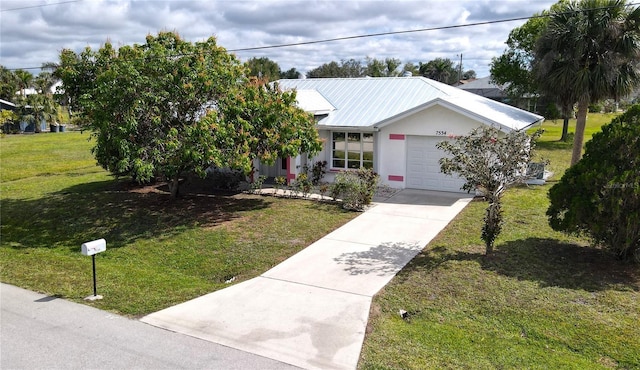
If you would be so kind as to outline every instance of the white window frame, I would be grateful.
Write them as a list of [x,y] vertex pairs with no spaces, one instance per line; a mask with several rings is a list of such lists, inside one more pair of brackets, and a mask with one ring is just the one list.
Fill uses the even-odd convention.
[[[344,170],[353,170],[363,168],[365,163],[369,164],[371,169],[373,170],[375,153],[375,136],[373,132],[347,131],[331,131],[330,134],[330,169],[335,171]],[[334,158],[334,151],[336,151],[334,141],[334,134],[343,134],[345,146],[344,150],[344,158]],[[359,151],[354,151],[353,148],[349,148],[349,143],[348,139],[350,134],[357,134],[360,136],[359,147]],[[359,153],[359,168],[349,168],[349,152],[355,153]],[[369,151],[364,148],[365,143],[364,139],[364,135],[371,135],[371,150]],[[364,159],[364,153],[371,152],[371,160]],[[335,166],[335,161],[344,161],[344,166]],[[350,161],[353,162],[357,160],[353,159]]]

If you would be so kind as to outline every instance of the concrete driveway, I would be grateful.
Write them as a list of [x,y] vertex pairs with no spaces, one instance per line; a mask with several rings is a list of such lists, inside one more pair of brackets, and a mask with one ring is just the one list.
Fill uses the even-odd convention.
[[356,369],[364,338],[372,297],[382,288],[460,212],[473,199],[465,194],[407,190],[403,190],[387,199],[379,200],[369,209],[351,221],[265,273],[261,276],[146,316],[141,321],[157,326],[308,369]]

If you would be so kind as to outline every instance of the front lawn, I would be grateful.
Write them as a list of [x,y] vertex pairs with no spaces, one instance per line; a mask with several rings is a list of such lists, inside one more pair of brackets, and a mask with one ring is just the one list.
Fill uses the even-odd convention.
[[357,213],[342,211],[339,206],[309,201],[238,194],[217,194],[197,180],[185,187],[183,197],[173,201],[162,184],[144,187],[116,180],[94,163],[87,133],[69,132],[56,134],[10,135],[0,138],[0,204],[1,210],[0,281],[79,302],[93,293],[91,259],[80,254],[80,244],[99,238],[107,239],[107,251],[96,256],[98,292],[105,299],[89,303],[99,308],[133,316],[144,315],[222,288],[259,275],[354,217]]
[[[548,205],[547,191],[569,165],[571,144],[558,142],[562,126],[560,121],[544,123],[546,131],[540,140],[540,155],[552,161],[550,168],[556,173],[549,185],[509,190],[504,200],[505,226],[496,243],[495,256],[485,258],[480,233],[485,203],[475,200],[375,297],[359,368],[368,369],[600,369],[608,368],[639,369],[640,365],[640,270],[638,266],[618,261],[605,251],[588,246],[588,240],[564,235],[550,230],[545,213]],[[590,115],[586,139],[601,126],[600,115]],[[400,318],[399,309],[409,312],[406,319]]]

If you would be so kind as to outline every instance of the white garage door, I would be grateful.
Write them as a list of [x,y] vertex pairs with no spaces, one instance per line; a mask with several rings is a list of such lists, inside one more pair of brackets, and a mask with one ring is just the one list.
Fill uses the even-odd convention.
[[436,148],[436,144],[441,141],[449,140],[445,137],[415,136],[408,136],[407,141],[407,188],[433,190],[457,192],[463,192],[461,188],[465,181],[458,177],[446,175],[440,172],[439,159],[444,156],[444,152]]

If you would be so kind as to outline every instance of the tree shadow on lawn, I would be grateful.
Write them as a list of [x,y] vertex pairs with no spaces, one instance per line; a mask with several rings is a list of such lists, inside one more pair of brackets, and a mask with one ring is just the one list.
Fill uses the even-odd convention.
[[573,142],[573,140],[566,141],[566,142],[558,140],[553,140],[555,141],[537,141],[536,144],[536,149],[553,150],[563,150],[563,151],[567,150],[571,150]]
[[602,249],[574,244],[546,238],[529,238],[521,240],[510,241],[497,245],[492,255],[488,257],[481,253],[473,253],[461,251],[451,252],[441,246],[425,250],[406,267],[413,269],[422,269],[433,270],[448,261],[477,261],[483,270],[492,271],[501,275],[518,279],[537,282],[541,287],[558,287],[570,289],[579,289],[592,292],[611,289],[621,291],[640,291],[640,272],[637,265],[615,259],[614,255]]
[[482,267],[487,270],[494,271],[502,275],[514,277],[520,280],[536,281],[543,287],[556,286],[571,289],[580,289],[588,291],[595,291],[611,289],[640,291],[640,276],[637,265],[627,262],[617,260],[614,255],[603,249],[564,242],[546,238],[529,238],[525,239],[506,242],[498,246],[494,256],[482,259]]
[[171,199],[170,194],[163,190],[164,184],[159,183],[151,186],[141,186],[122,181],[104,181],[75,185],[39,199],[1,199],[3,244],[18,248],[44,248],[66,246],[77,251],[83,242],[104,237],[110,248],[117,248],[143,238],[166,237],[182,232],[186,229],[198,227],[212,227],[239,217],[241,212],[270,207],[270,202],[264,198],[238,193],[221,193],[190,186],[181,187],[181,196],[177,199]]

